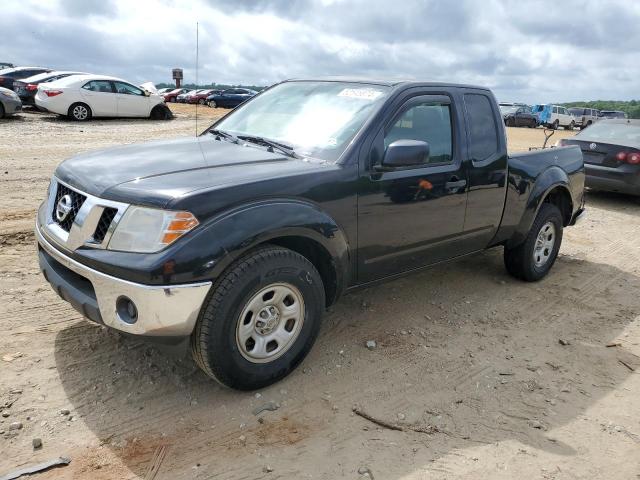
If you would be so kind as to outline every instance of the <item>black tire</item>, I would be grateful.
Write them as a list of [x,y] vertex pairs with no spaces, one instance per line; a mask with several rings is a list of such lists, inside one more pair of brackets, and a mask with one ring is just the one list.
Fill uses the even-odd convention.
[[507,126],[512,127],[516,127],[516,123],[515,119],[511,118],[507,120]]
[[155,120],[169,120],[173,118],[173,115],[170,109],[164,104],[159,104],[154,107],[151,111],[150,115],[150,119]]
[[[319,273],[307,258],[291,250],[273,245],[266,245],[253,250],[232,264],[215,283],[203,305],[191,339],[191,349],[195,361],[206,374],[226,386],[241,390],[252,390],[262,388],[283,378],[296,368],[311,349],[318,334],[325,305],[324,287]],[[243,311],[259,291],[275,284],[293,285],[302,296],[304,314],[297,335],[285,351],[272,360],[258,363],[248,360],[240,348],[236,333]],[[257,312],[250,312],[251,317],[257,317]]]
[[567,126],[565,126],[565,130],[568,130],[573,131],[575,127],[575,122],[573,121]]
[[172,103],[176,103],[176,97],[170,97],[170,100],[168,100]]
[[206,101],[204,98],[202,98],[198,100],[198,103],[201,105],[205,105]]
[[207,103],[210,108],[217,108],[217,103],[213,100],[209,100],[208,103]]
[[72,120],[80,122],[90,120],[92,116],[92,112],[90,107],[86,103],[78,102],[73,104],[69,107],[67,116]]
[[[522,280],[531,282],[540,280],[546,276],[556,260],[562,242],[563,226],[563,220],[561,212],[555,205],[548,203],[543,203],[524,242],[517,246],[512,248],[505,247],[504,252],[504,260],[507,271],[514,277]],[[537,241],[543,227],[545,227],[550,221],[555,229],[555,235],[553,247],[549,249],[548,258],[543,265],[537,265],[534,256]]]
[[559,120],[555,120],[552,125],[551,128],[555,130],[558,130],[559,128]]
[[5,116],[5,112],[4,107],[2,103],[0,103],[0,119],[4,118]]

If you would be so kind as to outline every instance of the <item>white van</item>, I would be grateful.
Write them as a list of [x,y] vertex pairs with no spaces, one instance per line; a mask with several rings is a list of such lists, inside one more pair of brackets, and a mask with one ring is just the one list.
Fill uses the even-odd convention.
[[573,130],[577,123],[575,117],[570,113],[566,107],[548,104],[542,104],[532,106],[532,111],[538,118],[539,124],[555,129],[562,127],[568,130]]

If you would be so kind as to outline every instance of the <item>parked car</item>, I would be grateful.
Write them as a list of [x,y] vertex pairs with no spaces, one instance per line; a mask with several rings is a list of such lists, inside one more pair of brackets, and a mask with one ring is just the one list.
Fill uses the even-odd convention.
[[576,124],[576,120],[569,112],[566,107],[548,104],[544,104],[540,105],[534,105],[532,108],[532,112],[538,117],[538,123],[547,127],[552,128],[557,130],[559,127],[563,127],[567,130],[573,130]]
[[506,126],[515,127],[523,127],[536,128],[538,125],[538,118],[535,114],[531,113],[530,109],[523,107],[512,107],[516,110],[509,113],[504,114],[503,117]]
[[11,63],[7,62],[0,62],[0,69],[12,68],[15,66]]
[[215,108],[219,107],[228,108],[234,108],[257,94],[257,92],[249,89],[235,88],[231,88],[215,94],[210,95],[206,99],[208,106]]
[[603,119],[569,139],[563,139],[558,142],[559,146],[577,145],[582,149],[586,173],[586,186],[598,190],[617,192],[635,195],[640,195],[640,120],[616,119]]
[[163,95],[175,89],[172,87],[168,88],[162,88],[157,90],[157,92],[159,95]]
[[19,96],[24,106],[25,105],[35,105],[35,97],[39,84],[52,82],[73,75],[89,75],[85,72],[52,71],[52,72],[43,73],[20,80],[14,81],[14,90]]
[[168,92],[163,95],[164,99],[165,102],[169,102],[173,103],[177,101],[177,96],[186,92],[190,90],[183,88],[178,88],[172,90]]
[[206,98],[211,95],[213,95],[216,91],[212,89],[202,89],[204,90],[199,90],[195,93],[187,97],[187,103],[193,104],[198,103],[202,105],[206,104]]
[[0,87],[8,88],[12,90],[14,81],[33,76],[42,73],[50,72],[50,69],[39,67],[16,67],[12,68],[7,68],[0,71]]
[[166,107],[162,96],[148,92],[120,78],[97,75],[74,75],[50,83],[40,84],[35,98],[37,106],[50,112],[65,115],[76,121],[86,121],[93,117],[145,117],[164,118]]
[[600,112],[600,116],[601,118],[612,119],[624,119],[628,118],[627,114],[625,112],[619,111],[614,111],[604,110]]
[[0,87],[0,119],[14,114],[21,111],[22,107],[22,103],[18,95],[12,90]]
[[307,81],[282,82],[253,97],[197,137],[125,146],[78,156],[60,164],[53,175],[48,197],[37,213],[36,234],[40,267],[56,292],[91,321],[140,337],[190,346],[196,362],[209,376],[237,389],[258,389],[291,373],[309,352],[320,329],[322,312],[347,291],[494,246],[504,246],[506,270],[524,281],[541,280],[554,265],[562,240],[563,228],[574,224],[583,211],[584,165],[579,147],[547,149],[508,156],[503,122],[492,93],[486,88],[417,82]]
[[195,93],[197,91],[192,89],[193,90],[188,90],[178,95],[177,94],[176,101],[179,103],[186,103],[188,96],[189,96]]
[[569,113],[575,118],[575,125],[582,129],[587,127],[594,123],[599,119],[600,115],[600,111],[596,109],[589,108],[583,107],[568,108]]

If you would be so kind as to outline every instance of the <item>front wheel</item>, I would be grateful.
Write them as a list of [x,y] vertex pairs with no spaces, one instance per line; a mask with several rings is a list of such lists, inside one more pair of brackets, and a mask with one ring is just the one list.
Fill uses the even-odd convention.
[[555,120],[552,124],[552,129],[557,130],[558,130],[559,126],[559,120]]
[[252,251],[231,265],[215,284],[205,302],[193,333],[191,347],[194,359],[206,374],[228,387],[243,390],[253,390],[272,384],[289,374],[305,357],[310,350],[318,334],[325,303],[324,287],[319,273],[308,259],[292,250],[268,244]]
[[212,108],[217,108],[217,105],[215,101],[213,100],[209,100],[208,102],[208,106]]
[[569,130],[573,131],[575,127],[575,123],[574,121],[570,121],[572,122],[567,126],[565,126],[565,130]]
[[199,99],[198,102],[201,105],[205,105],[206,101],[205,99]]
[[504,254],[504,260],[507,271],[516,278],[527,281],[538,281],[546,276],[556,260],[562,240],[563,230],[563,222],[562,215],[558,207],[549,203],[543,203],[524,242],[517,246],[512,248],[505,247]]

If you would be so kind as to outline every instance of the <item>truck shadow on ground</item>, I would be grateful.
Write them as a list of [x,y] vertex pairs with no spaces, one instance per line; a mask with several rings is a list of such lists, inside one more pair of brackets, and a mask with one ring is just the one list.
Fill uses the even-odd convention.
[[[640,359],[625,348],[624,340],[619,346],[607,347],[635,325],[640,309],[640,299],[628,293],[640,289],[640,278],[612,266],[561,256],[548,279],[534,285],[515,281],[504,273],[499,249],[346,296],[328,313],[323,331],[309,358],[289,378],[259,393],[235,392],[218,386],[196,368],[189,357],[168,356],[148,345],[83,322],[60,331],[55,342],[56,367],[75,414],[101,441],[102,447],[134,474],[142,477],[155,467],[161,472],[156,478],[195,478],[195,472],[219,473],[222,478],[268,478],[262,466],[274,457],[280,478],[300,478],[301,472],[318,472],[317,478],[335,478],[346,472],[354,478],[361,461],[366,460],[373,471],[394,471],[379,478],[399,478],[417,470],[424,471],[449,452],[505,440],[515,440],[526,446],[565,455],[575,454],[575,447],[554,438],[554,430],[583,416],[588,408],[620,386],[640,365]],[[414,428],[402,432],[383,429],[350,412],[356,403],[371,416]],[[251,411],[269,399],[280,403],[280,410],[254,415]],[[389,449],[404,460],[389,466]],[[378,347],[369,351],[363,346],[367,339],[375,339]],[[97,469],[104,468],[96,458],[84,461]],[[378,455],[379,444],[386,442],[386,453]],[[416,433],[421,428],[432,433]]]

